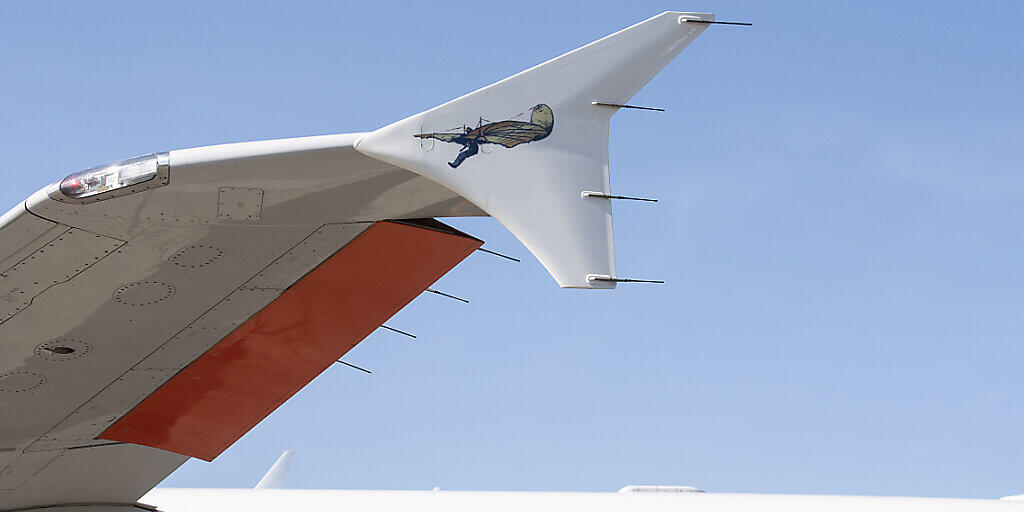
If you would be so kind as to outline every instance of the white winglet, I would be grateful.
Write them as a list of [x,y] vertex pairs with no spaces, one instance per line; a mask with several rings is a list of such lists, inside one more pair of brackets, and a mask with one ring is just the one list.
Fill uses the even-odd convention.
[[585,288],[613,288],[616,282],[586,279],[588,275],[615,276],[611,204],[607,198],[581,196],[582,190],[609,193],[608,138],[610,117],[618,108],[595,104],[591,102],[624,104],[708,26],[704,23],[692,23],[686,19],[713,21],[711,14],[666,12],[506,79],[366,135],[354,145],[358,151],[433,179],[477,205],[510,230],[538,259],[562,287]]
[[282,489],[295,452],[292,450],[288,450],[283,453],[269,470],[256,485],[254,489]]

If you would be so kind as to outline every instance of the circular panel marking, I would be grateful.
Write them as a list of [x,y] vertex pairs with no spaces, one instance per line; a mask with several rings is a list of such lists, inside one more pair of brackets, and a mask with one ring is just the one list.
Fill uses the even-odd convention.
[[1,374],[0,375],[0,392],[11,393],[16,393],[30,391],[37,388],[46,382],[45,376],[32,371],[15,371]]
[[166,282],[152,281],[139,281],[124,285],[116,289],[113,294],[115,300],[125,305],[138,307],[149,306],[163,301],[174,295],[175,291],[174,286]]
[[198,244],[184,247],[168,258],[171,263],[182,268],[201,268],[209,265],[216,261],[225,255],[225,251],[218,247],[207,245]]
[[91,350],[91,345],[85,341],[70,339],[54,339],[38,345],[34,350],[34,354],[40,358],[49,361],[63,361],[81,358]]

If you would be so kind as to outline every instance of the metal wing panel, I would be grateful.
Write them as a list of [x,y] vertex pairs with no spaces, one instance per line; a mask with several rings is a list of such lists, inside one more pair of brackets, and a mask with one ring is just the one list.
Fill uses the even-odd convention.
[[[255,275],[192,320],[184,322],[177,331],[116,379],[79,407],[45,435],[31,445],[27,450],[44,450],[90,443],[112,422],[148,396],[162,384],[279,296],[285,289],[367,228],[369,223],[322,226],[276,258],[273,253],[266,255],[274,261],[258,271],[252,270]],[[209,255],[215,255],[208,240],[205,244],[194,244],[184,253],[177,251],[169,258],[193,272],[201,270],[195,279],[207,279],[220,274],[221,267],[209,262]],[[189,252],[198,249],[208,255],[188,256]],[[211,269],[191,269],[197,264],[206,264]]]
[[44,456],[45,464],[36,461],[21,468],[27,475],[16,489],[8,490],[6,497],[0,489],[0,507],[6,510],[38,506],[43,503],[54,504],[83,503],[133,503],[187,460],[186,456],[146,447],[126,444],[112,444],[108,445],[35,453]]
[[29,214],[22,202],[0,217],[0,262],[3,268],[7,268],[6,260],[57,224],[30,214]]
[[[0,456],[0,497],[1,508],[7,508],[15,495],[33,504],[51,503],[52,493],[28,493],[20,488],[43,489],[37,484],[47,471],[58,470],[78,447],[96,445],[95,436],[158,386],[283,291],[269,288],[244,292],[249,300],[235,300],[227,312],[215,307],[317,230],[317,226],[230,226],[152,227],[126,243],[94,234],[66,236],[83,231],[65,227],[63,246],[44,246],[15,276],[28,287],[51,284],[32,296],[30,305],[0,324]],[[146,489],[108,496],[106,500],[134,500],[185,459],[176,454],[170,467],[154,459],[160,477],[150,480]],[[97,467],[97,486],[116,478],[120,465]],[[296,278],[309,270],[309,262],[299,261],[294,265],[277,265]],[[348,241],[334,239],[328,253]]]
[[[29,299],[30,305],[0,323],[0,417],[4,446],[24,449],[50,430],[187,326],[312,232],[316,227],[212,226],[190,229],[154,228],[120,246],[122,242],[92,234],[81,237],[66,237],[58,246],[45,248],[19,276],[19,286],[44,288]],[[112,416],[93,415],[82,420],[87,424],[111,422],[132,404],[126,404]],[[92,441],[94,436],[85,435],[82,442]]]
[[[0,321],[6,321],[30,305],[40,295],[47,290],[70,280],[121,247],[125,243],[121,240],[96,234],[78,229],[65,227],[65,229],[48,230],[47,234],[36,239],[44,241],[38,249],[27,255],[1,274],[3,278],[0,282]],[[56,231],[54,238],[46,240],[54,231]]]

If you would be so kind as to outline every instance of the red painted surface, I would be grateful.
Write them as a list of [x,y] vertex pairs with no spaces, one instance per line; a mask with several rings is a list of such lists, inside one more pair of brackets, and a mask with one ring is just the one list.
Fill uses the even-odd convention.
[[483,243],[467,236],[390,222],[377,222],[167,382],[105,430],[98,438],[150,446],[210,461],[387,320]]

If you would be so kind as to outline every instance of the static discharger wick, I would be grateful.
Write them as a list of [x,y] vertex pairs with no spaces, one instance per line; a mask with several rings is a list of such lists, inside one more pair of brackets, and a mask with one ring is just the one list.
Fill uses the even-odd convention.
[[665,282],[661,280],[627,279],[629,278],[616,278],[605,275],[592,275],[594,274],[586,276],[589,281],[609,282],[618,283],[645,283],[664,284]]
[[653,111],[663,112],[666,110],[662,108],[639,106],[600,101],[591,101],[591,105],[598,106],[605,106],[610,107],[631,109]]
[[728,25],[747,26],[752,26],[752,23],[742,22],[716,21],[712,21],[699,19],[688,18],[683,21],[691,23],[716,24]]
[[336,363],[339,363],[357,370],[364,372],[368,374],[372,374],[372,372],[371,371],[352,364],[346,362],[341,360],[337,360]]
[[449,294],[432,289],[429,288],[425,291],[432,293],[449,298],[460,301],[465,303],[469,303],[469,300],[465,299]]
[[521,260],[513,257],[509,256],[490,250],[481,247],[476,250],[497,256],[516,262],[521,262]]
[[417,338],[417,336],[411,333],[407,332],[394,328],[390,327],[386,325],[381,325],[380,327],[393,332],[415,339]]
[[583,191],[580,196],[584,198],[591,197],[610,199],[618,199],[651,202],[658,202],[658,199],[636,197],[632,196],[611,195],[602,192],[592,191]]

